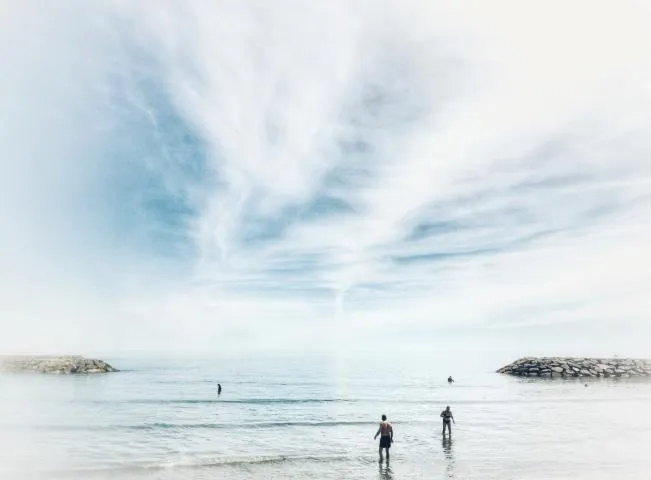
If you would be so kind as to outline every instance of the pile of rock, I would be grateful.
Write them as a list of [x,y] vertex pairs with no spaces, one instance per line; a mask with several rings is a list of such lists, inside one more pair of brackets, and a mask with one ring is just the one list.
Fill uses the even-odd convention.
[[5,357],[0,357],[0,371],[5,372],[28,372],[52,374],[88,374],[117,372],[118,370],[102,360],[92,359],[85,358],[81,356],[7,356]]
[[611,359],[585,358],[535,357],[524,357],[498,370],[499,373],[525,377],[563,378],[574,377],[618,377],[625,378],[647,376],[651,376],[651,360],[610,358]]

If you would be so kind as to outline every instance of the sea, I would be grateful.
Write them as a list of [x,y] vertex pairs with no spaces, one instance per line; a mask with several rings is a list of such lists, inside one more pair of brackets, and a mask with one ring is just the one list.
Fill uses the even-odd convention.
[[[222,356],[103,358],[122,371],[113,374],[80,376],[48,376],[33,374],[5,374],[0,376],[0,477],[4,480],[47,479],[95,480],[304,479],[536,479],[651,479],[651,381],[606,379],[548,380],[516,378],[497,374],[495,370],[510,360],[495,353],[394,353],[384,348],[379,354],[226,355]],[[383,413],[393,422],[395,437],[389,462],[378,462],[378,441],[373,439]],[[440,413],[449,404],[455,417],[451,438],[442,438]],[[217,391],[218,382],[224,387],[220,396]],[[450,374],[456,382],[448,384]]]

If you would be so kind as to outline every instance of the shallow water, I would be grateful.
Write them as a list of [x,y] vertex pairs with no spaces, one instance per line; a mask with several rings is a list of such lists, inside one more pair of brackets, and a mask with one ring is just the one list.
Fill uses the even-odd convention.
[[[0,451],[0,479],[235,479],[266,478],[372,479],[453,478],[459,479],[648,478],[651,460],[646,451],[651,442],[651,382],[627,380],[570,381],[523,380],[492,373],[509,357],[452,355],[394,356],[388,364],[363,357],[340,357],[185,360],[106,359],[127,371],[103,376],[48,377],[33,375],[5,375],[0,378],[0,417],[2,441]],[[377,464],[377,442],[372,439],[382,412],[394,423],[395,435],[390,466]],[[456,418],[451,441],[442,441],[438,414],[449,403]],[[217,397],[216,382],[223,384],[223,395]],[[457,381],[450,387],[445,380],[450,373]]]

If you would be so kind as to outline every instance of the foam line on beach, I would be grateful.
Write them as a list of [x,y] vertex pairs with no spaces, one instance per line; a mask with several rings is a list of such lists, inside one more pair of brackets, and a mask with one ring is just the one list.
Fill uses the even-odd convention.
[[48,472],[48,478],[68,477],[72,474],[78,475],[83,474],[91,478],[96,475],[104,476],[111,473],[142,473],[150,471],[158,471],[180,469],[204,469],[224,467],[251,466],[270,464],[315,462],[322,463],[339,462],[353,460],[365,463],[372,463],[368,458],[352,457],[341,455],[326,455],[322,456],[308,455],[280,455],[278,456],[241,456],[225,457],[217,459],[208,459],[184,460],[162,463],[148,463],[124,465],[106,466],[95,468],[82,468],[70,470],[63,472]]

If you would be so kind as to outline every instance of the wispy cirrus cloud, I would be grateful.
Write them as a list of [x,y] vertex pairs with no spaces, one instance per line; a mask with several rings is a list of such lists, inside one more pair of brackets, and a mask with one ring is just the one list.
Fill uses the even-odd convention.
[[[37,198],[49,199],[63,187],[70,199],[52,207],[62,244],[84,246],[63,251],[51,246],[41,250],[48,263],[53,256],[70,265],[94,265],[71,271],[54,262],[53,277],[65,277],[71,293],[80,285],[105,313],[116,330],[95,343],[108,348],[210,348],[217,339],[241,348],[272,344],[282,347],[314,341],[356,345],[371,343],[391,331],[395,342],[429,341],[454,328],[511,332],[548,327],[549,336],[531,334],[531,344],[551,347],[557,325],[582,324],[597,348],[610,348],[609,335],[622,321],[647,330],[651,230],[644,222],[651,212],[649,109],[650,40],[646,28],[650,11],[634,1],[614,5],[499,2],[486,5],[481,2],[328,2],[313,4],[288,0],[280,2],[113,2],[73,7],[94,25],[92,31],[71,23],[71,9],[48,13],[57,21],[40,33],[49,43],[47,68],[35,66],[45,53],[26,42],[38,29],[16,30],[12,73],[4,82],[16,92],[18,119],[8,144],[15,153],[3,166],[35,157],[23,127],[46,112],[67,118],[48,134],[43,156],[54,175],[39,183]],[[39,209],[24,210],[24,232],[7,227],[5,236],[21,243],[44,232]],[[25,7],[13,11],[14,18],[32,22],[49,12]],[[32,172],[15,178],[21,192],[34,191]],[[48,103],[28,94],[46,85]],[[22,269],[29,249],[14,257],[17,271]],[[631,345],[625,336],[612,341],[612,349]],[[24,49],[33,61],[20,63],[16,54]],[[52,88],[72,81],[78,88]],[[25,331],[15,341],[28,343]],[[30,314],[26,324],[40,324]]]

